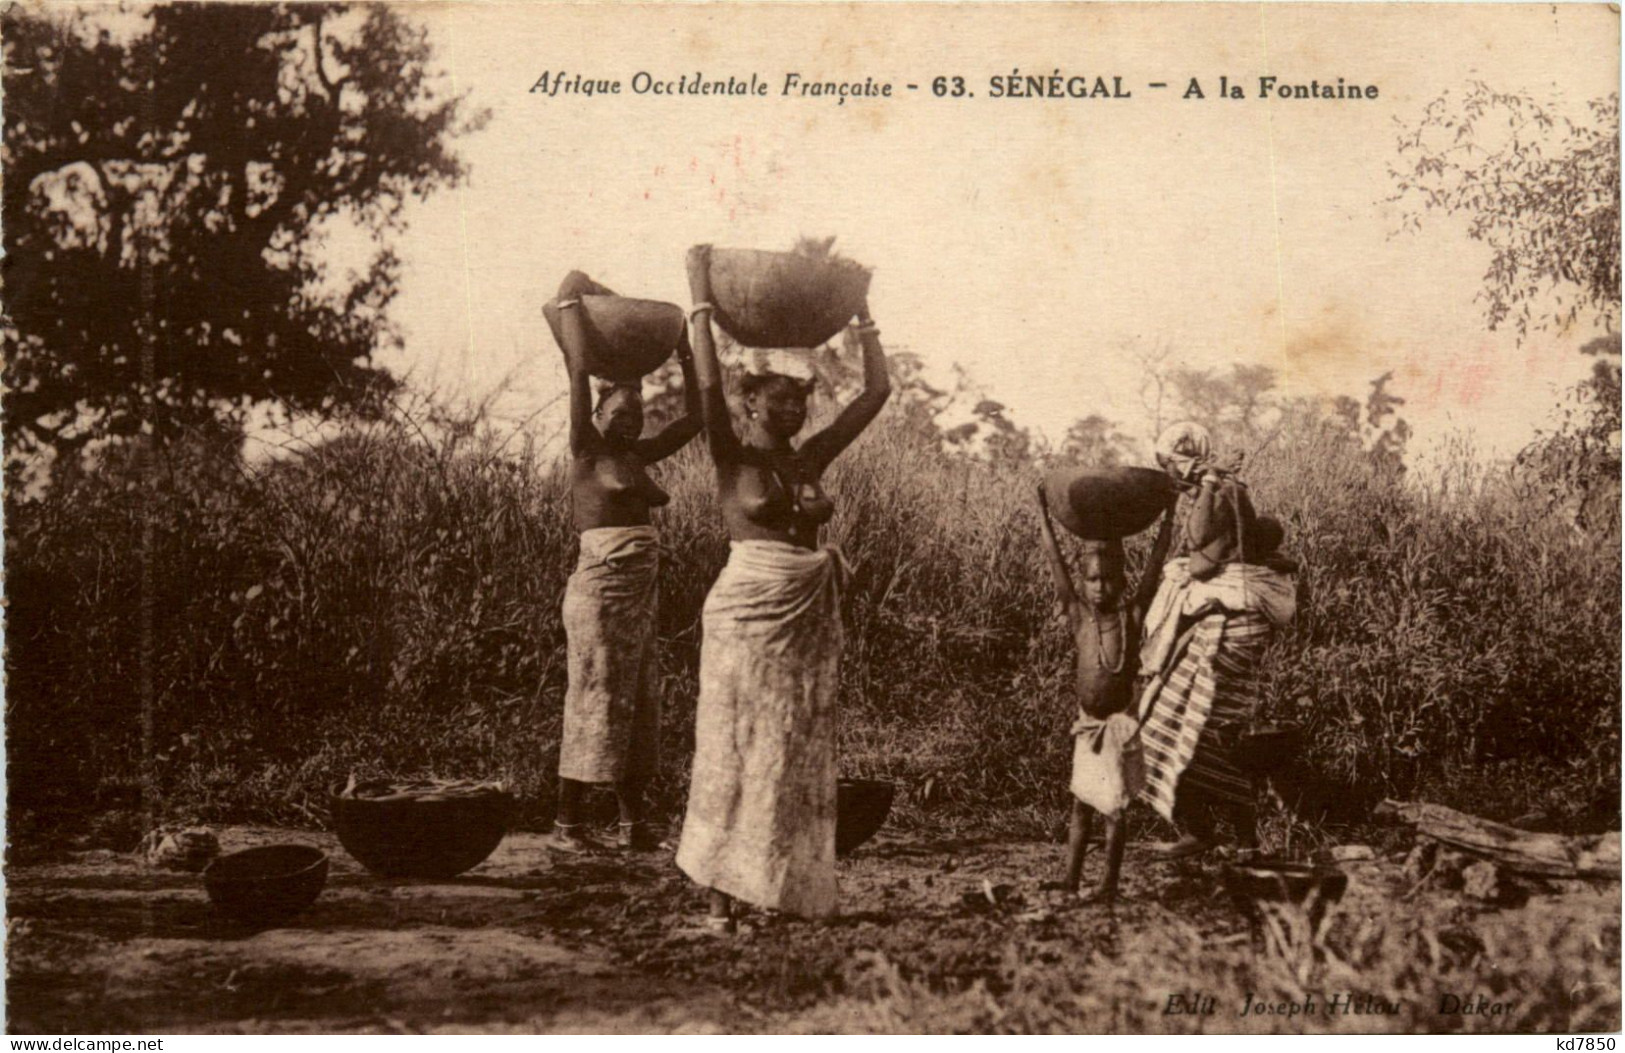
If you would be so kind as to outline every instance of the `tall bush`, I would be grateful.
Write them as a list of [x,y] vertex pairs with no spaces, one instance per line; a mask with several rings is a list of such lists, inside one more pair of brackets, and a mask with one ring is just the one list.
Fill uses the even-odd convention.
[[[559,602],[576,553],[562,471],[475,429],[435,440],[401,416],[264,466],[178,444],[151,463],[114,455],[36,501],[12,495],[8,515],[8,758],[12,806],[35,810],[135,800],[143,776],[160,811],[201,817],[318,821],[323,794],[349,773],[505,777],[537,818],[550,810],[565,673]],[[1295,415],[1248,468],[1258,505],[1283,517],[1306,594],[1299,623],[1273,646],[1263,677],[1265,714],[1303,723],[1314,767],[1377,794],[1426,794],[1482,811],[1619,806],[1619,544],[1595,544],[1494,478],[1463,488],[1425,490],[1374,463],[1344,429],[1312,415]],[[829,535],[853,563],[842,693],[842,765],[850,772],[895,777],[911,791],[908,802],[958,816],[1044,818],[1062,805],[1070,746],[1070,649],[1038,547],[1033,470],[947,455],[898,416],[886,415],[831,471],[839,512]],[[701,603],[728,550],[702,442],[656,469],[674,501],[657,516],[663,544],[661,685],[666,708],[666,763],[658,790],[669,806],[681,801],[691,740]],[[1131,571],[1139,571],[1148,538],[1131,546]],[[1503,792],[1486,800],[1484,780],[1499,780]]]

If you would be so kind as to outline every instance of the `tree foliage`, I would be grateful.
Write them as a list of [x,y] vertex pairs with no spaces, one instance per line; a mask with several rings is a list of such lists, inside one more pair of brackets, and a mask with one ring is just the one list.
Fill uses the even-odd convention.
[[1364,411],[1365,415],[1364,435],[1369,459],[1375,467],[1398,474],[1405,472],[1404,458],[1411,431],[1409,424],[1400,416],[1399,409],[1407,401],[1389,390],[1388,385],[1393,377],[1393,371],[1387,371],[1371,382]]
[[1063,457],[1076,463],[1098,467],[1112,467],[1123,463],[1128,452],[1128,442],[1113,421],[1098,413],[1092,413],[1071,423],[1063,438],[1060,452]]
[[1620,526],[1621,464],[1621,339],[1618,333],[1592,339],[1580,350],[1594,357],[1592,376],[1578,385],[1561,411],[1561,423],[1520,452],[1515,466],[1517,473],[1547,510],[1559,512],[1580,529],[1617,539]]
[[1173,404],[1178,406],[1183,416],[1202,424],[1222,441],[1244,444],[1257,440],[1264,418],[1272,407],[1277,383],[1277,371],[1267,366],[1234,362],[1225,371],[1177,366],[1168,373],[1168,386]]
[[[400,339],[386,314],[400,273],[388,236],[402,229],[405,202],[457,182],[466,172],[449,143],[484,120],[441,86],[426,31],[388,7],[317,4],[172,4],[115,16],[10,5],[3,18],[4,58],[5,433],[12,446],[69,448],[102,435],[134,434],[146,422],[161,439],[193,426],[235,431],[251,404],[273,399],[296,411],[364,405],[393,382],[370,362],[373,352]],[[337,273],[327,250],[338,232],[367,249],[360,269]]]
[[1588,102],[1588,120],[1576,120],[1526,94],[1500,93],[1475,80],[1463,94],[1445,93],[1430,103],[1415,126],[1402,125],[1398,141],[1399,161],[1390,167],[1406,229],[1416,230],[1428,212],[1465,216],[1470,237],[1488,245],[1493,253],[1480,294],[1491,330],[1510,322],[1521,338],[1534,329],[1593,324],[1612,330],[1618,325],[1620,302],[1620,114],[1618,93]]

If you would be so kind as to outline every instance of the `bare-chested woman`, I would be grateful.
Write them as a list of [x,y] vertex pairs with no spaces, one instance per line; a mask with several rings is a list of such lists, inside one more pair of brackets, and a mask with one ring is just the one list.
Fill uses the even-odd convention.
[[650,511],[668,503],[669,497],[646,473],[647,466],[673,454],[698,434],[701,424],[693,363],[685,333],[679,347],[687,414],[649,439],[641,439],[644,423],[641,385],[616,384],[603,389],[595,407],[586,362],[587,339],[578,304],[581,295],[609,293],[579,272],[571,272],[558,289],[559,329],[570,378],[570,484],[575,525],[580,535],[580,557],[565,593],[563,619],[568,641],[568,682],[560,757],[559,806],[551,845],[574,852],[594,847],[581,822],[580,803],[584,784],[611,784],[619,803],[621,847],[644,848],[653,840],[642,826],[642,795],[658,764],[660,702],[655,692],[658,543]]
[[820,529],[835,509],[819,483],[825,470],[880,412],[890,392],[886,358],[866,308],[857,315],[864,363],[864,390],[831,424],[798,447],[792,441],[806,422],[810,385],[779,374],[747,377],[742,392],[748,425],[742,438],[734,432],[710,328],[709,246],[698,246],[689,255],[694,346],[705,422],[731,545],[730,558],[705,601],[693,775],[677,865],[711,893],[709,924],[720,931],[730,930],[732,898],[816,918],[835,912],[836,694],[842,637],[838,606],[846,570],[837,550],[819,547]]

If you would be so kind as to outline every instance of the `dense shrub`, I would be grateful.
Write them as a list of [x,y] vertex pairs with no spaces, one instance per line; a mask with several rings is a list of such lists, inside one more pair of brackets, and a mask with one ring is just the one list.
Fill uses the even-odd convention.
[[[504,777],[522,796],[533,821],[550,811],[565,672],[559,604],[575,551],[560,468],[465,429],[434,441],[403,417],[263,465],[175,445],[146,463],[127,453],[57,483],[44,501],[13,497],[7,509],[7,742],[11,807],[34,811],[144,802],[157,813],[206,819],[318,820],[325,791],[350,773]],[[1266,674],[1266,712],[1304,723],[1313,767],[1373,796],[1422,794],[1506,817],[1534,807],[1617,816],[1620,638],[1619,539],[1586,537],[1482,472],[1472,486],[1419,488],[1372,464],[1346,430],[1308,416],[1286,426],[1249,468],[1258,504],[1285,519],[1308,597],[1299,624],[1274,645]],[[1070,745],[1069,650],[1037,544],[1032,467],[994,466],[938,451],[897,416],[884,418],[831,472],[840,510],[831,533],[856,570],[847,604],[841,728],[844,769],[895,777],[912,790],[907,808],[1046,826],[1062,803]],[[703,442],[656,469],[675,500],[658,518],[668,559],[661,581],[666,763],[659,790],[668,807],[680,803],[691,743],[700,604],[727,551]],[[1148,541],[1138,538],[1130,554],[1136,572]]]

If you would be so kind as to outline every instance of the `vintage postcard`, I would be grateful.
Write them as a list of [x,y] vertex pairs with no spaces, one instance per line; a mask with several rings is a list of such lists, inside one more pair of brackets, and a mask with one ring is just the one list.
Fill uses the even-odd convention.
[[1620,13],[1607,4],[33,3],[3,11],[6,1028],[88,1050],[91,1035],[575,1033],[1538,1034],[1597,1051],[1621,1028]]

